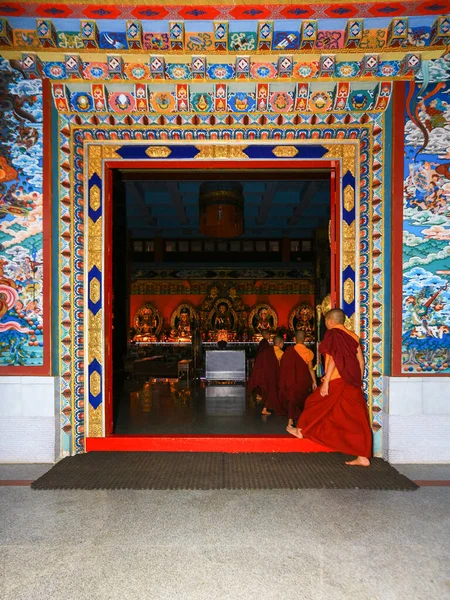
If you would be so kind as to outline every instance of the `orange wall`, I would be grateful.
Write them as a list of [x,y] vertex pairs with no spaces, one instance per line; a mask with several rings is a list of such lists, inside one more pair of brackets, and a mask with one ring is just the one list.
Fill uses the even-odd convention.
[[[172,313],[180,303],[191,303],[196,309],[200,307],[206,295],[186,295],[178,294],[176,295],[130,295],[130,326],[133,326],[133,318],[135,313],[141,306],[147,302],[152,302],[158,309],[166,322],[170,322],[170,318]],[[275,309],[278,315],[278,326],[288,326],[288,320],[289,314],[296,304],[300,302],[306,302],[314,306],[314,295],[300,295],[292,294],[286,295],[278,294],[258,295],[254,295],[242,295],[241,298],[244,304],[250,308],[256,304],[261,303],[268,303]]]

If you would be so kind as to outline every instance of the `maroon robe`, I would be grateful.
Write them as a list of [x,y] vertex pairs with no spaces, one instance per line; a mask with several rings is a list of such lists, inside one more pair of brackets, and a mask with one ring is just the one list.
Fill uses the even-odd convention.
[[264,338],[259,342],[256,355],[257,356],[262,352],[265,350],[272,348],[272,346],[268,340]]
[[279,374],[280,368],[278,359],[273,348],[269,343],[269,348],[265,349],[259,353],[256,357],[254,366],[248,382],[248,391],[251,393],[256,387],[260,390],[265,407],[269,410],[273,410],[277,408],[279,403],[278,394]]
[[305,361],[293,347],[288,347],[285,352],[280,364],[280,381],[279,392],[283,409],[283,414],[287,414],[289,419],[297,420],[304,408],[305,401],[310,391],[312,381],[308,366]]
[[369,458],[372,454],[372,435],[369,422],[367,407],[362,388],[361,372],[357,356],[359,343],[348,334],[339,329],[332,329],[327,331],[320,346],[321,353],[328,354],[332,357],[341,377],[331,380],[329,384],[329,395],[322,397],[320,393],[320,387],[307,398],[305,408],[296,424],[306,438],[345,454],[360,456]]
[[320,352],[325,355],[328,354],[333,358],[337,369],[340,375],[348,384],[360,389],[362,384],[360,366],[357,357],[357,352],[359,347],[359,343],[352,336],[341,329],[334,328],[327,331],[319,347]]

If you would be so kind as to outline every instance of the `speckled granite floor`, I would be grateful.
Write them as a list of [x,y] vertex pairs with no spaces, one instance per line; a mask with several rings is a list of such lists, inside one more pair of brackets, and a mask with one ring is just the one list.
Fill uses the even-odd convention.
[[[0,491],[0,582],[2,600],[124,599],[187,600],[425,600],[450,598],[450,488],[423,488],[415,492],[381,492],[348,490],[260,491],[90,491],[34,492],[25,487],[2,487]],[[19,478],[28,479],[27,472],[23,467]],[[4,478],[4,464],[0,469],[0,479]]]

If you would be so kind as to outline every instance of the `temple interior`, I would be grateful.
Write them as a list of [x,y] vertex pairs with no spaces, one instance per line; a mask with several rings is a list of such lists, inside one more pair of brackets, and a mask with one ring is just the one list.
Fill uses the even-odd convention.
[[283,336],[285,344],[292,344],[296,329],[306,330],[306,343],[315,353],[317,341],[324,331],[316,309],[330,293],[331,259],[330,173],[326,171],[197,171],[149,171],[127,169],[118,171],[114,180],[112,253],[113,261],[113,314],[114,432],[120,434],[244,434],[281,433],[285,419],[274,415],[263,419],[256,396],[245,392],[263,330]]

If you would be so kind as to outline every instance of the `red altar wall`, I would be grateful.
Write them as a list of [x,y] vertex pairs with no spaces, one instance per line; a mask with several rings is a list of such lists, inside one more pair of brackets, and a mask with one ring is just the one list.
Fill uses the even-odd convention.
[[[172,313],[180,303],[190,303],[196,308],[200,307],[206,295],[179,295],[130,295],[130,326],[133,326],[133,318],[135,313],[141,306],[147,302],[152,302],[158,309],[166,322],[170,322],[170,318]],[[242,295],[240,296],[244,304],[250,308],[255,305],[261,303],[268,303],[275,309],[278,315],[278,326],[288,326],[288,321],[289,315],[294,306],[300,302],[305,302],[314,307],[314,295],[302,295],[292,294],[286,295],[278,294],[258,295],[254,295]]]

